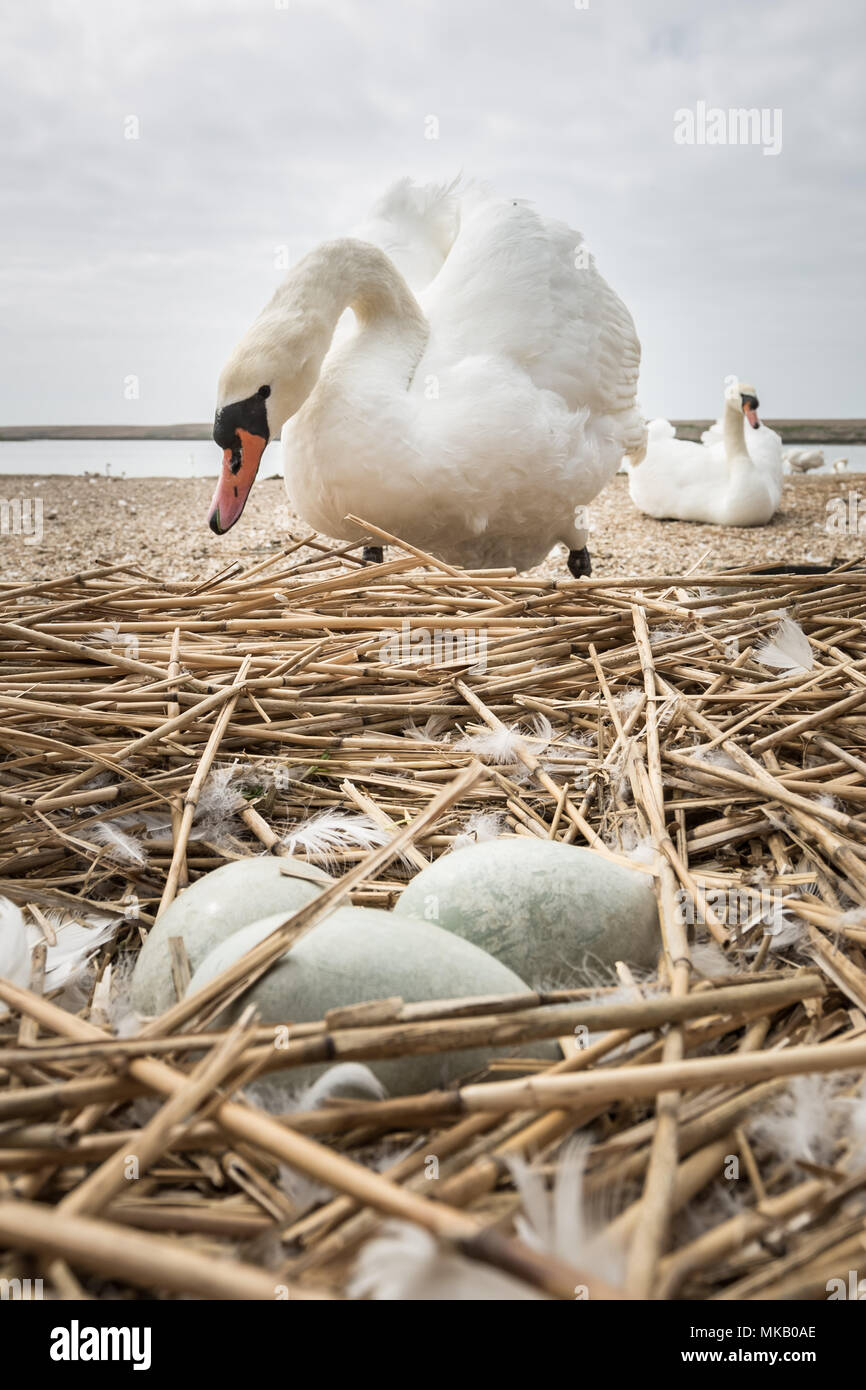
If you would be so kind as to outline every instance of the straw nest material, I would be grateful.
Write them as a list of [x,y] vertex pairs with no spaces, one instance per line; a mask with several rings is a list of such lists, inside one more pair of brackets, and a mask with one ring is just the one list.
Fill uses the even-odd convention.
[[[0,590],[0,892],[35,940],[27,984],[0,982],[0,1275],[41,1278],[56,1296],[401,1297],[820,1298],[861,1259],[864,1240],[866,1003],[866,571],[692,574],[576,581],[457,571],[403,546],[367,569],[349,547],[299,562],[300,542],[250,569],[234,568],[198,585],[160,582],[138,568],[96,564],[76,576]],[[469,1003],[376,1001],[276,1032],[246,1011],[231,1028],[208,1028],[217,1013],[341,900],[387,908],[423,863],[497,832],[588,845],[653,877],[661,912],[658,973],[577,987],[567,979],[531,982],[532,994]],[[142,935],[189,880],[233,857],[292,852],[328,869],[337,881],[200,993],[184,1000],[184,959],[175,960],[179,1002],[154,1021],[130,1017],[124,993]],[[463,1048],[480,1040],[512,1045],[514,1057],[450,1090],[390,1099],[349,1100],[321,1089],[287,1114],[270,1114],[257,1099],[257,1081],[271,1069]],[[519,1055],[541,1037],[562,1039],[564,1059],[555,1065]]]

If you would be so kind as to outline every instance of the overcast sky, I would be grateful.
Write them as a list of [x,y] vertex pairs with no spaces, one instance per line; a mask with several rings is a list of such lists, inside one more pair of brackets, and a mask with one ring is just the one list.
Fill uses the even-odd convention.
[[[568,0],[69,0],[6,4],[0,35],[2,150],[0,422],[7,423],[173,422],[210,419],[221,362],[278,282],[274,248],[287,245],[293,260],[319,241],[350,230],[382,188],[399,175],[441,180],[463,169],[583,230],[604,274],[633,312],[644,349],[640,399],[648,416],[715,415],[727,372],[755,381],[767,416],[864,415],[864,45],[866,6],[859,0],[590,0],[585,9]],[[716,107],[759,107],[782,112],[782,149],[774,158],[757,146],[680,145],[674,141],[674,112],[702,101]],[[141,398],[125,399],[124,381],[135,375]],[[426,139],[431,115],[438,119],[439,139]]]

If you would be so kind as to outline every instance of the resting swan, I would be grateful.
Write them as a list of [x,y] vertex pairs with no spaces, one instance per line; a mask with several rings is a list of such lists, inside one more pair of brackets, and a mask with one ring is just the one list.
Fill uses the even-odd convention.
[[745,423],[747,419],[753,431],[763,430],[757,415],[758,401],[754,388],[731,379],[726,385],[721,447],[711,439],[715,430],[707,431],[701,444],[673,438],[673,427],[666,421],[651,422],[645,459],[630,470],[629,485],[631,497],[640,510],[656,518],[672,518],[730,526],[754,526],[768,523],[779,506],[782,484],[781,440],[769,429],[762,448],[752,453],[746,442]]
[[820,448],[788,450],[785,456],[785,462],[790,472],[803,473],[822,468],[825,462],[824,450]]
[[[759,422],[758,427],[744,431],[747,451],[756,467],[777,481],[779,488],[785,471],[783,457],[783,442],[780,435],[763,422]],[[721,464],[726,459],[724,436],[724,420],[722,416],[707,430],[702,433],[701,442],[712,449],[714,458]]]
[[[523,202],[497,199],[475,188],[418,186],[404,179],[385,194],[358,236],[324,243],[297,263],[237,346],[220,377],[213,435],[225,456],[208,521],[218,535],[238,522],[268,440],[282,431],[283,468],[290,501],[304,521],[329,536],[360,540],[364,529],[345,520],[351,513],[451,563],[472,567],[533,567],[560,541],[568,547],[571,574],[589,573],[585,508],[617,470],[623,455],[641,453],[646,432],[634,399],[641,351],[630,314],[596,270],[579,233],[539,215]],[[381,548],[370,547],[365,558],[382,560]]]

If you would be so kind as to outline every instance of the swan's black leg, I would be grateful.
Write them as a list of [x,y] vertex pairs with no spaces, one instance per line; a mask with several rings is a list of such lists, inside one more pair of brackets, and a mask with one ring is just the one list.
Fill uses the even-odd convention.
[[592,566],[588,548],[585,546],[578,550],[570,550],[567,563],[570,572],[575,578],[588,577],[592,574]]
[[362,554],[362,559],[364,564],[379,564],[383,563],[383,548],[378,546],[364,546]]

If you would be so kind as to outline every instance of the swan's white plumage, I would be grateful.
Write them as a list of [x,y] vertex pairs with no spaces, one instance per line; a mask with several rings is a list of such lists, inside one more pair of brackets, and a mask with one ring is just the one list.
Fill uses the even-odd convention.
[[[378,247],[389,257],[414,292],[424,289],[440,271],[459,231],[461,197],[458,193],[459,179],[444,184],[417,185],[407,176],[396,182],[377,200],[365,220],[353,229],[353,237]],[[483,196],[477,185],[466,185],[463,194],[464,199]]]
[[784,461],[789,471],[799,473],[803,473],[822,468],[825,462],[824,450],[820,448],[807,449],[796,449],[787,451],[784,457]]
[[[726,397],[726,416],[703,434],[701,443],[677,439],[669,421],[654,421],[649,425],[646,457],[628,473],[631,498],[642,512],[659,519],[671,518],[729,526],[763,525],[770,521],[780,504],[783,474],[780,436],[762,424],[758,429],[744,429],[737,385]],[[725,443],[725,419],[731,412],[729,443]]]
[[[784,470],[783,446],[781,437],[778,433],[762,422],[757,430],[748,429],[744,432],[747,451],[754,464],[780,486]],[[702,433],[701,442],[712,449],[714,459],[721,463],[725,460],[723,422],[720,416],[709,429]]]
[[282,427],[283,463],[290,500],[305,521],[326,534],[355,540],[363,531],[344,520],[348,513],[364,518],[454,563],[475,566],[514,565],[521,570],[541,561],[558,541],[579,550],[586,542],[585,508],[616,471],[624,454],[642,452],[645,431],[635,400],[641,350],[630,314],[596,269],[579,232],[544,218],[523,202],[497,198],[475,184],[420,188],[405,179],[384,195],[360,230],[363,239],[326,243],[297,266],[239,346],[221,379],[220,404],[247,398],[264,380],[273,384],[267,412],[271,432]]
[[652,444],[656,444],[668,439],[676,439],[676,432],[674,427],[667,419],[659,418],[649,422],[647,426],[647,448]]

